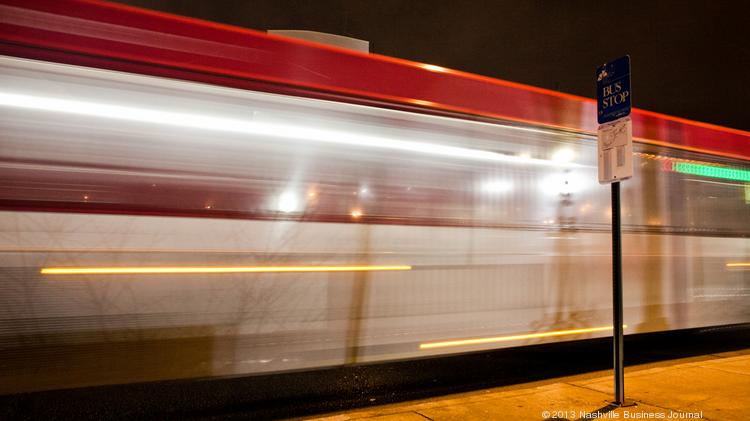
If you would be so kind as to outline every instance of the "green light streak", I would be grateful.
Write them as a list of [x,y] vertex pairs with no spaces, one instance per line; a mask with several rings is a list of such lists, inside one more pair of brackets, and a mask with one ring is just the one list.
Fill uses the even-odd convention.
[[750,182],[750,171],[746,170],[724,167],[704,165],[682,162],[673,162],[672,167],[673,171],[681,173],[713,178],[723,179],[737,181]]

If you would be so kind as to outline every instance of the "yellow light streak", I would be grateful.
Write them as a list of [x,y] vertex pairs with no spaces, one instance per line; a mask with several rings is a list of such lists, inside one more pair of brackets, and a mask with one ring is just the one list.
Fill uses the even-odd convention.
[[[596,327],[554,331],[516,335],[479,338],[438,342],[423,343],[419,345],[419,349],[428,349],[445,347],[473,345],[500,342],[539,338],[589,333],[612,330],[614,326],[605,326],[603,327]],[[623,325],[623,328],[627,328],[627,325]]]
[[750,267],[750,262],[741,262],[737,263],[727,263],[726,266],[729,267]]
[[106,275],[129,274],[214,274],[237,273],[275,273],[298,272],[349,272],[372,271],[400,271],[411,270],[412,266],[404,265],[395,265],[391,266],[265,266],[207,267],[109,267],[55,268],[42,268],[40,273],[46,275]]

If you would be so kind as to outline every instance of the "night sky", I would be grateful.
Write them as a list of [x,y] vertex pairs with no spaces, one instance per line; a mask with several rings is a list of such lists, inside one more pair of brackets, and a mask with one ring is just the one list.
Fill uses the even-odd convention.
[[750,1],[549,1],[296,0],[120,0],[123,3],[255,29],[300,29],[333,33],[370,41],[372,52],[446,67],[595,98],[594,70],[598,64],[625,54],[631,54],[633,101],[635,107],[746,130],[750,130]]

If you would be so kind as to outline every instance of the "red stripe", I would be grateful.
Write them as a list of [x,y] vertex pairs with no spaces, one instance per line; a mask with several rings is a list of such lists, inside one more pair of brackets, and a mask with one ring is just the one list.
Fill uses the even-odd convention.
[[[2,52],[31,58],[50,59],[51,51],[58,52],[52,60],[65,63],[98,62],[103,68],[131,71],[136,63],[144,74],[171,73],[170,77],[234,86],[250,83],[265,91],[296,94],[307,91],[313,95],[332,96],[347,102],[376,101],[398,107],[416,107],[432,112],[454,112],[509,120],[591,133],[596,130],[595,101],[586,98],[452,70],[436,71],[427,69],[421,64],[374,54],[370,55],[209,22],[93,0],[0,0],[0,39]],[[750,132],[717,126],[635,109],[632,114],[634,136],[640,141],[742,159],[750,159]]]

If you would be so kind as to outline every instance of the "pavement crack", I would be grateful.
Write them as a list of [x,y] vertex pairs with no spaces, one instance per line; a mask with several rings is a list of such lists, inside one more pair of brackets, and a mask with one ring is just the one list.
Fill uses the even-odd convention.
[[702,368],[703,368],[720,371],[727,373],[745,376],[750,376],[750,374],[748,373],[743,372],[734,370],[730,370],[718,367],[708,366],[702,366]]
[[423,414],[418,411],[412,411],[416,414],[427,419],[427,420],[434,421],[433,419]]
[[564,382],[561,384],[564,384],[584,389],[601,393],[606,393],[596,389],[588,387],[584,385],[581,385],[573,383]]

